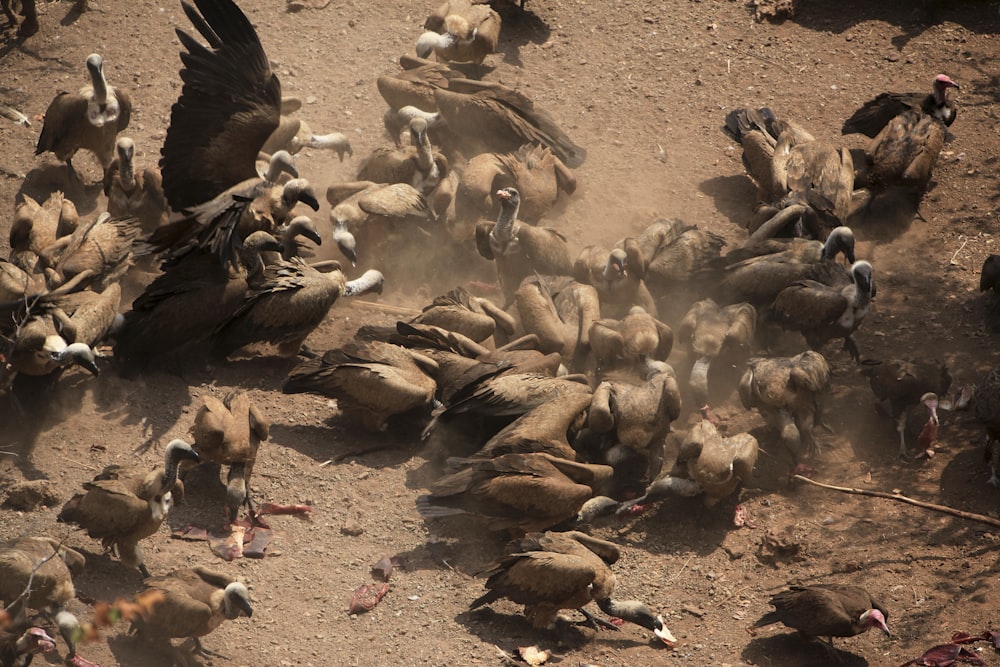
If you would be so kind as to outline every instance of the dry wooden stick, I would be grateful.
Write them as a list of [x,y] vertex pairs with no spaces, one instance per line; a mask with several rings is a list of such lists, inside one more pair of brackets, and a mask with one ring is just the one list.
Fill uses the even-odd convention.
[[838,486],[821,483],[800,475],[794,475],[793,479],[805,482],[815,486],[844,493],[889,499],[919,507],[947,514],[968,520],[983,523],[1000,529],[1000,520],[981,514],[963,511],[950,507],[921,501],[907,497],[901,494]]

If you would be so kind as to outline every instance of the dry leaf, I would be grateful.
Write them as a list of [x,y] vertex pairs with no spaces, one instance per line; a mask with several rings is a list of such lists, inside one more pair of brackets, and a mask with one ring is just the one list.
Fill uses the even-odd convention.
[[535,646],[530,646],[526,647],[518,647],[518,652],[522,660],[534,667],[545,664],[551,656],[551,650],[542,650]]

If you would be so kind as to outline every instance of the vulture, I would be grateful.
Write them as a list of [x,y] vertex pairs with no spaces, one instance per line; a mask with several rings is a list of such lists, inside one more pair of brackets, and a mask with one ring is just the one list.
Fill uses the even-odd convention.
[[618,247],[609,252],[605,249],[598,246],[586,246],[575,261],[573,268],[573,276],[577,281],[594,286],[600,298],[601,310],[604,317],[615,318],[624,317],[632,306],[640,306],[653,317],[658,316],[655,302],[644,282],[645,264],[638,241],[630,237],[623,240]]
[[[720,300],[727,303],[748,302],[758,308],[770,306],[781,291],[796,281],[808,280],[841,287],[852,283],[849,272],[835,260],[841,252],[851,264],[855,262],[853,233],[849,227],[839,227],[834,229],[823,243],[795,239],[803,243],[774,252],[739,259],[740,255],[734,255],[734,261],[729,262],[715,291]],[[805,243],[813,244],[807,250],[800,246]]]
[[758,358],[750,359],[739,384],[739,395],[744,408],[757,410],[770,427],[778,431],[783,442],[797,461],[802,451],[815,456],[819,450],[812,431],[815,424],[823,425],[820,404],[821,395],[826,391],[830,380],[830,369],[824,357],[817,352],[807,351],[793,357]]
[[[591,395],[591,390],[584,376],[576,375],[554,377],[537,372],[506,372],[501,363],[495,371],[483,376],[454,394],[451,403],[436,416],[438,420],[461,414],[471,413],[487,416],[499,416],[514,417],[519,416],[546,402],[554,400],[564,400],[570,396],[582,394]],[[433,421],[425,431],[425,437],[433,426]]]
[[537,107],[528,97],[517,91],[497,83],[456,78],[448,80],[447,87],[433,87],[434,102],[448,126],[462,142],[480,149],[467,152],[474,155],[484,151],[503,152],[515,151],[526,143],[538,143],[548,147],[567,167],[576,168],[583,164],[587,155],[586,150],[576,144],[556,123],[549,113]]
[[774,236],[802,236],[825,237],[825,231],[843,223],[850,211],[854,182],[854,160],[848,149],[815,140],[813,136],[795,123],[778,120],[771,109],[765,107],[758,110],[738,109],[727,114],[723,132],[743,146],[743,161],[748,174],[758,185],[758,200],[749,226],[751,240]]
[[578,609],[593,623],[596,619],[583,607],[593,600],[604,613],[652,630],[665,641],[672,642],[672,637],[659,618],[644,604],[635,600],[623,601],[613,599],[617,580],[610,566],[620,559],[620,550],[615,544],[577,531],[530,533],[506,546],[507,555],[477,574],[488,577],[485,585],[488,591],[469,605],[473,609],[503,598],[524,606],[524,615],[534,628],[554,628],[561,609]]
[[[274,231],[273,225],[284,220],[243,220],[253,207],[278,204],[284,214],[300,201],[317,211],[320,206],[307,182],[298,178],[276,187],[277,171],[260,178],[255,163],[259,151],[279,123],[282,88],[251,22],[232,0],[195,0],[196,8],[182,1],[183,11],[209,45],[204,46],[180,28],[175,30],[183,48],[180,76],[183,82],[180,96],[172,107],[170,122],[161,152],[160,166],[166,200],[177,216],[147,239],[150,251],[169,251],[173,258],[197,248],[210,249],[223,264],[235,264],[243,239],[255,230]],[[254,203],[260,196],[269,201]],[[286,152],[281,158],[291,161]]]
[[[18,24],[17,37],[23,40],[37,33],[39,29],[39,25],[35,0],[21,0],[19,9],[22,19],[19,25],[14,10],[14,4],[12,0],[4,0],[0,5],[11,26]],[[77,0],[77,5],[87,2],[85,0]],[[30,641],[29,633],[25,633],[26,641]],[[22,667],[25,662],[17,666]],[[46,634],[41,630],[41,635]],[[1,664],[7,664],[1,660]],[[4,657],[1,653],[0,657]]]
[[694,303],[685,315],[678,328],[678,341],[692,351],[695,360],[691,370],[689,382],[694,400],[704,418],[713,419],[709,406],[709,372],[711,363],[722,354],[748,352],[753,341],[756,328],[756,309],[747,302],[721,307],[711,298]]
[[23,623],[13,623],[0,629],[0,664],[12,667],[26,667],[31,664],[35,655],[43,653],[48,653],[55,650],[55,640],[42,628],[35,626],[29,627],[22,632]]
[[525,221],[536,223],[551,210],[563,193],[570,195],[576,191],[577,180],[572,171],[546,146],[536,143],[523,145],[515,151],[504,153],[481,153],[470,159],[462,171],[458,189],[458,200],[465,208],[482,216],[496,216],[499,204],[494,194],[503,187],[515,187],[520,195],[519,216]]
[[722,237],[711,232],[704,231],[675,219],[658,219],[641,232],[637,238],[645,265],[644,281],[652,293],[658,295],[675,294],[681,290],[697,292],[703,291],[702,286],[706,278],[714,273],[721,261],[720,252],[726,241]]
[[427,133],[429,125],[424,118],[416,117],[409,121],[411,145],[400,149],[378,148],[362,163],[357,175],[357,181],[371,181],[377,183],[407,183],[423,195],[429,195],[448,174],[448,160],[441,154],[434,151]]
[[[29,608],[45,612],[56,620],[61,634],[69,649],[65,664],[74,665],[89,665],[93,664],[77,656],[76,643],[81,636],[78,632],[79,624],[75,616],[63,609],[77,596],[72,577],[81,573],[85,565],[85,557],[80,553],[65,546],[59,541],[49,537],[21,537],[0,545],[0,601],[10,601],[9,612],[16,609],[14,626],[20,625],[16,620],[26,618],[25,610]],[[21,662],[5,662],[3,630],[0,630],[0,665],[28,665],[31,657]],[[18,600],[19,596],[29,591],[27,597]]]
[[208,340],[218,326],[226,322],[242,305],[250,287],[258,285],[263,279],[262,253],[270,251],[281,252],[283,248],[270,233],[259,231],[249,235],[241,249],[241,267],[237,269],[221,266],[212,254],[204,251],[186,255],[153,281],[133,303],[131,310],[125,313],[123,327],[116,333],[115,360],[126,374],[136,373],[151,364],[191,350]]
[[176,487],[183,495],[183,487],[177,480],[178,468],[183,461],[199,461],[198,453],[187,443],[178,439],[170,442],[165,449],[164,465],[147,472],[126,470],[118,466],[108,466],[90,482],[84,483],[84,493],[74,495],[62,508],[58,516],[58,521],[75,524],[86,530],[90,538],[101,539],[105,550],[114,549],[125,564],[139,569],[143,576],[151,576],[144,563],[139,541],[156,533],[170,509],[177,501],[172,494]]
[[117,135],[128,127],[131,113],[131,102],[125,91],[108,85],[103,72],[103,59],[98,53],[87,56],[86,65],[92,83],[75,94],[61,92],[53,99],[46,110],[44,123],[35,150],[35,156],[51,151],[60,160],[65,162],[72,176],[76,175],[71,161],[78,150],[85,149],[95,154],[105,174],[114,158]]
[[758,444],[756,438],[746,432],[727,437],[723,437],[712,422],[706,419],[700,421],[692,427],[683,440],[676,460],[669,474],[653,481],[646,489],[643,495],[626,503],[620,504],[616,511],[619,516],[630,513],[632,509],[674,494],[684,496],[703,495],[706,507],[710,507],[737,491],[740,485],[752,475],[758,456]]
[[934,78],[931,94],[911,93],[882,93],[866,103],[844,122],[841,134],[859,133],[874,138],[893,119],[901,114],[914,109],[949,126],[953,123],[957,112],[954,102],[948,98],[947,92],[949,88],[960,89],[959,85],[944,74],[939,74]]
[[[412,58],[404,56],[400,58],[400,64],[403,70],[394,75],[379,76],[376,81],[379,92],[392,111],[398,111],[407,107],[413,107],[426,113],[437,113],[438,109],[435,99],[435,91],[441,88],[447,89],[452,81],[461,82],[465,81],[464,74],[459,70],[444,63],[440,63],[420,58]],[[444,116],[438,116],[438,123],[444,123]]]
[[118,281],[133,264],[133,244],[140,230],[139,221],[134,218],[115,218],[106,212],[94,218],[91,222],[81,225],[71,234],[61,237],[38,254],[38,265],[45,274],[47,282],[52,289],[57,288],[77,276],[96,291],[102,291],[109,285]]
[[764,615],[751,626],[751,630],[779,622],[797,631],[806,638],[827,638],[831,647],[833,637],[849,637],[864,633],[873,627],[880,630],[887,636],[891,635],[887,626],[888,612],[864,588],[841,584],[818,584],[806,586],[794,586],[773,596],[770,601],[775,610]]
[[951,385],[951,377],[945,364],[938,360],[930,361],[906,359],[895,359],[871,365],[862,372],[868,377],[871,388],[876,397],[896,423],[896,427],[900,440],[899,456],[906,459],[908,451],[905,436],[908,410],[914,406],[925,405],[931,413],[930,418],[933,424],[937,426],[937,397],[946,395]]
[[506,454],[544,453],[568,460],[576,460],[577,454],[570,442],[569,432],[577,433],[585,422],[587,409],[591,402],[591,396],[581,393],[563,397],[559,400],[543,403],[523,414],[497,433],[475,454],[475,458],[492,458]]
[[940,75],[934,80],[934,94],[902,102],[903,96],[877,98],[861,109],[854,117],[861,117],[854,129],[874,137],[864,151],[864,161],[858,174],[858,183],[867,186],[871,198],[866,204],[870,212],[874,210],[880,222],[897,220],[908,222],[917,211],[923,195],[927,188],[947,134],[947,128],[955,118],[955,107],[947,97],[947,88],[959,86],[946,76]]
[[590,345],[600,369],[615,366],[623,362],[630,365],[641,365],[650,359],[664,361],[669,356],[673,343],[673,333],[669,326],[653,317],[640,306],[633,306],[623,320],[600,319],[594,322],[590,330]]
[[508,187],[495,192],[500,202],[500,212],[496,223],[480,223],[476,229],[476,244],[480,255],[486,259],[495,261],[499,281],[508,306],[513,300],[515,294],[523,279],[536,273],[546,275],[570,275],[572,271],[567,239],[561,233],[549,228],[530,226],[519,221],[520,194],[516,188]]
[[336,398],[341,411],[358,413],[367,429],[378,432],[387,430],[389,417],[429,405],[435,395],[436,383],[427,373],[436,365],[433,360],[416,352],[399,346],[377,341],[367,342],[351,342],[340,349],[328,350],[321,358],[304,361],[290,372],[283,385],[284,393],[312,393]]
[[26,194],[24,200],[15,210],[9,234],[11,253],[10,260],[26,272],[33,272],[39,255],[44,249],[54,244],[58,239],[73,234],[79,223],[79,217],[75,205],[60,191],[56,191],[41,205]]
[[876,295],[876,287],[872,275],[873,270],[870,263],[861,259],[853,264],[851,270],[852,282],[845,286],[832,286],[813,280],[802,280],[791,284],[778,294],[771,308],[772,319],[785,329],[801,332],[812,349],[818,349],[831,339],[844,338],[843,349],[847,350],[856,362],[860,360],[860,353],[852,336],[861,324],[871,307],[871,303]]
[[619,470],[637,460],[641,464],[638,479],[654,480],[659,474],[663,464],[664,443],[673,421],[679,417],[681,406],[681,396],[672,367],[665,362],[648,359],[644,365],[644,381],[640,384],[604,381],[594,390],[589,415],[589,427],[594,433],[607,434],[613,443],[605,454],[605,461]]
[[[202,646],[200,638],[215,630],[223,621],[252,616],[253,610],[250,594],[246,586],[227,575],[200,566],[188,569],[178,569],[165,576],[149,577],[144,581],[144,588],[136,597],[137,603],[146,610],[134,623],[139,635],[149,641],[170,644],[170,638],[193,638],[195,654],[212,655]],[[182,664],[189,664],[190,657],[178,649],[171,649],[179,654]]]
[[279,124],[264,143],[258,156],[269,158],[279,151],[284,151],[293,155],[299,153],[303,148],[326,149],[334,150],[338,155],[338,159],[342,162],[345,155],[353,156],[353,150],[349,140],[344,134],[337,132],[320,135],[314,134],[306,122],[290,115],[301,108],[302,102],[300,98],[284,96],[281,100]]
[[501,25],[500,15],[486,4],[475,4],[467,0],[447,0],[426,18],[424,26],[425,31],[416,42],[416,55],[421,58],[428,58],[432,53],[439,62],[468,62],[481,65],[486,56],[496,51]]
[[1000,488],[1000,370],[994,370],[978,383],[964,388],[956,404],[957,409],[972,409],[974,418],[978,422],[986,429],[986,437],[985,457],[989,464],[990,472],[989,484]]
[[358,245],[368,256],[376,258],[378,265],[385,266],[391,263],[392,255],[382,257],[386,249],[410,244],[418,234],[416,227],[421,220],[428,220],[431,216],[431,209],[427,200],[418,190],[408,183],[381,184],[370,181],[356,181],[330,185],[327,191],[327,199],[331,206],[330,219],[333,226],[333,238],[342,254],[355,266],[358,260]]
[[981,292],[992,290],[995,293],[1000,294],[1000,255],[992,254],[985,259],[981,269],[980,283],[979,288]]
[[118,310],[121,298],[121,288],[116,282],[99,294],[88,290],[57,297],[50,293],[29,305],[25,319],[19,323],[4,351],[7,362],[0,374],[6,381],[0,387],[12,381],[15,374],[31,376],[48,376],[72,364],[79,365],[95,376],[99,374],[94,346],[104,338],[119,320]]
[[795,237],[789,238],[768,238],[745,242],[742,246],[727,253],[724,258],[727,267],[732,267],[752,258],[763,257],[784,262],[812,264],[825,260],[833,260],[842,252],[849,266],[855,262],[855,237],[850,227],[841,226],[831,230],[825,241]]
[[147,236],[167,222],[169,212],[167,202],[163,192],[162,178],[158,167],[150,166],[140,171],[135,167],[135,143],[130,137],[119,137],[116,144],[117,157],[111,164],[105,176],[103,186],[108,201],[107,210],[115,218],[138,218],[143,234]]
[[283,248],[279,254],[273,255],[268,254],[264,256],[265,265],[275,263],[278,257],[286,261],[291,261],[293,257],[310,257],[314,254],[298,237],[304,237],[317,246],[322,246],[322,238],[312,218],[304,216],[297,216],[286,223],[277,230],[278,240]]
[[578,283],[569,278],[555,278],[551,280],[540,277],[530,277],[523,280],[515,295],[514,301],[522,330],[526,333],[535,335],[539,338],[538,349],[544,353],[559,352],[567,365],[572,365],[585,354],[590,342],[589,336],[592,325],[600,316],[600,302],[597,291],[591,286]]
[[232,391],[221,401],[213,396],[206,396],[191,429],[195,447],[202,461],[229,466],[226,487],[226,505],[230,523],[235,523],[240,507],[246,504],[254,512],[251,496],[250,481],[260,444],[268,438],[270,423],[245,390],[238,389]]
[[452,472],[433,483],[428,494],[417,497],[417,509],[426,520],[468,514],[484,518],[489,529],[494,531],[513,530],[527,532],[546,529],[578,516],[584,506],[613,475],[613,468],[603,465],[581,463],[544,453],[505,454],[490,458],[448,459]]
[[215,354],[224,358],[246,345],[266,342],[277,346],[281,356],[292,356],[301,352],[307,355],[311,353],[305,345],[305,340],[323,321],[339,297],[352,297],[381,291],[384,278],[377,270],[368,270],[359,278],[348,281],[337,263],[332,271],[322,272],[297,257],[287,262],[281,261],[265,267],[262,282],[248,293],[242,303],[230,317],[218,325],[213,334],[213,349]]
[[[499,326],[503,333],[510,335],[514,333],[516,323],[513,317],[501,309],[488,299],[471,294],[466,288],[460,286],[442,295],[434,298],[431,304],[424,307],[420,313],[403,324],[410,325],[436,327],[452,334],[459,334],[478,344],[490,339]],[[386,327],[367,325],[361,326],[355,336],[360,339],[375,339],[405,344],[401,341],[391,340],[399,329],[398,325]],[[474,357],[489,351],[476,349],[470,354]]]

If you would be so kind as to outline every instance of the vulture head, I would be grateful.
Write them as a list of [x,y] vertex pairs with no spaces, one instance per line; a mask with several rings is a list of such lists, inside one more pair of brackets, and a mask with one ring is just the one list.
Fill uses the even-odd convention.
[[243,583],[234,582],[227,585],[224,591],[224,614],[227,619],[232,620],[241,616],[252,617],[253,611],[250,595],[248,590]]
[[610,252],[606,265],[602,273],[604,279],[613,282],[620,280],[627,277],[627,255],[624,249],[616,248]]
[[290,208],[294,206],[297,202],[301,202],[307,205],[315,211],[319,210],[319,202],[311,186],[306,179],[294,178],[286,182],[283,187],[281,199],[283,204]]
[[100,372],[96,362],[96,355],[93,349],[88,345],[82,342],[70,344],[60,351],[52,353],[52,359],[61,365],[72,363],[83,367],[93,375],[98,376]]
[[890,630],[888,629],[885,617],[881,611],[877,609],[871,609],[864,612],[859,619],[859,624],[866,629],[873,628],[878,628],[887,636],[891,635]]
[[855,262],[855,238],[852,230],[846,226],[838,226],[831,231],[822,248],[820,256],[821,260],[833,260],[837,257],[838,253],[842,253],[849,264],[853,265]]
[[940,104],[944,104],[947,100],[947,88],[953,88],[960,89],[960,86],[946,75],[944,74],[940,74],[935,77],[933,85],[935,100]]
[[55,650],[55,641],[44,629],[37,627],[31,627],[20,637],[16,643],[15,648],[18,655],[34,655],[40,653],[46,653]]

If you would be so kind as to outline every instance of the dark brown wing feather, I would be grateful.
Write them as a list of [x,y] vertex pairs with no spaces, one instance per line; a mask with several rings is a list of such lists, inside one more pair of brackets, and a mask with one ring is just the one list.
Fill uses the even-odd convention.
[[256,177],[255,160],[261,147],[279,123],[281,88],[253,26],[237,5],[230,0],[195,0],[197,11],[186,3],[182,3],[185,12],[199,32],[209,43],[208,49],[180,29],[176,31],[183,47],[181,77],[184,83],[180,97],[172,107],[171,118],[160,160],[165,195],[172,208],[179,211],[203,202],[247,179]]

